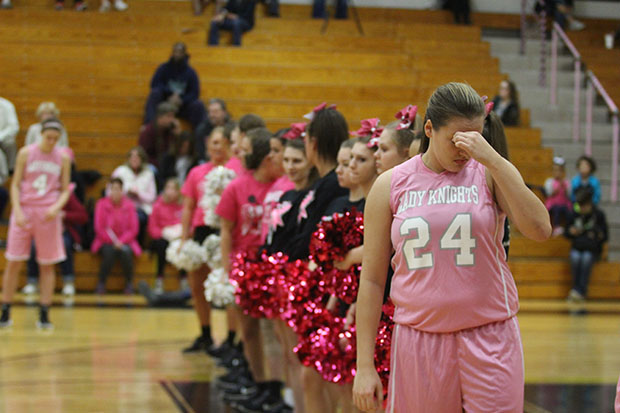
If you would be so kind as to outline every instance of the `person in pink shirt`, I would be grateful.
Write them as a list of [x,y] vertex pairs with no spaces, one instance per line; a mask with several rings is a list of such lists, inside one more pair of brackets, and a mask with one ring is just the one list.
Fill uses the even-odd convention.
[[99,200],[95,206],[94,221],[95,238],[91,246],[91,252],[100,254],[102,259],[99,274],[99,279],[96,289],[96,294],[104,294],[106,279],[116,261],[120,261],[126,280],[125,294],[133,294],[133,288],[134,256],[140,256],[142,251],[137,239],[139,228],[138,215],[133,202],[127,197],[123,195],[123,181],[119,178],[111,178],[109,186],[109,195]]
[[[225,189],[215,212],[221,218],[221,249],[223,269],[230,273],[232,259],[236,254],[245,252],[249,253],[256,252],[263,242],[262,226],[265,209],[263,205],[266,196],[281,172],[281,166],[275,165],[270,155],[270,140],[273,134],[264,128],[256,128],[248,132],[241,142],[241,147],[246,154],[245,161],[248,172],[240,175]],[[254,390],[263,391],[262,384],[266,380],[263,362],[263,351],[259,324],[259,320],[243,313],[241,309],[236,307],[236,316],[241,328],[241,333],[244,345],[244,352],[249,364],[250,371],[248,378],[254,380],[257,384]]]
[[552,230],[544,204],[526,186],[517,169],[493,149],[482,135],[485,116],[485,103],[469,84],[449,83],[438,88],[429,99],[424,126],[426,137],[421,144],[421,154],[379,176],[369,194],[365,210],[365,233],[361,280],[356,309],[357,331],[357,373],[354,383],[354,402],[362,411],[375,411],[382,406],[383,389],[374,364],[375,338],[379,321],[387,271],[392,250],[394,271],[391,294],[395,307],[391,354],[391,368],[387,405],[388,412],[523,412],[524,380],[522,347],[516,314],[518,309],[517,289],[506,262],[502,241],[504,220],[508,217],[524,236],[539,241],[547,240]]
[[[214,226],[218,222],[211,222],[209,218],[213,212],[208,209],[209,202],[201,202],[205,196],[205,190],[209,182],[211,172],[217,167],[224,167],[232,171],[238,176],[245,172],[240,160],[232,156],[230,135],[226,135],[224,127],[216,127],[206,139],[206,149],[209,162],[195,167],[190,171],[181,190],[184,199],[182,217],[182,240],[192,239],[199,243],[203,243],[208,236],[219,232],[219,228]],[[195,310],[200,324],[201,333],[190,346],[182,351],[186,353],[211,350],[213,345],[210,327],[210,305],[206,300],[204,292],[204,283],[211,270],[205,265],[189,273],[188,278]],[[234,340],[234,325],[229,323],[229,333],[228,342]]]
[[544,186],[545,194],[547,197],[545,201],[545,205],[549,212],[554,236],[561,235],[564,231],[563,224],[565,224],[569,215],[572,210],[572,203],[570,199],[571,186],[569,181],[566,177],[565,166],[565,160],[561,157],[553,157],[553,163],[552,176],[545,181]]
[[[166,182],[162,194],[154,203],[152,212],[149,218],[147,227],[149,235],[152,239],[151,249],[157,256],[157,276],[155,284],[155,292],[159,293],[163,292],[163,286],[164,272],[166,264],[166,250],[170,242],[181,237],[182,233],[182,226],[181,221],[183,206],[180,191],[180,185],[178,179],[174,178],[169,178]],[[182,270],[180,273],[182,283],[186,282],[186,273]]]
[[11,189],[12,212],[10,217],[6,255],[7,262],[3,276],[2,305],[0,317],[0,328],[12,325],[10,317],[10,307],[17,287],[18,277],[22,262],[28,260],[33,239],[37,250],[37,261],[40,267],[41,285],[39,318],[36,325],[40,328],[47,329],[54,328],[49,319],[49,307],[52,303],[52,298],[55,282],[54,264],[64,261],[66,257],[62,236],[62,220],[60,212],[69,198],[70,158],[55,146],[64,128],[59,120],[52,118],[43,122],[41,131],[42,137],[41,142],[23,147],[18,153]]

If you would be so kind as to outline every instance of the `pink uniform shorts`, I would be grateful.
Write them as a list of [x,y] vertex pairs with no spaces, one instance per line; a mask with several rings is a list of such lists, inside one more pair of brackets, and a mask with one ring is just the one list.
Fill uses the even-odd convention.
[[24,261],[29,258],[33,238],[36,248],[37,262],[44,265],[55,264],[64,261],[66,257],[62,235],[62,220],[60,216],[50,220],[45,218],[45,214],[50,206],[22,206],[22,210],[26,218],[27,223],[24,227],[20,227],[15,223],[13,213],[10,218],[7,243],[6,259],[10,261]]
[[397,325],[394,330],[391,351],[392,366],[388,394],[387,413],[459,413],[463,412],[488,413],[522,413],[524,401],[524,370],[521,338],[517,318],[451,333],[441,334],[423,332],[404,325]]

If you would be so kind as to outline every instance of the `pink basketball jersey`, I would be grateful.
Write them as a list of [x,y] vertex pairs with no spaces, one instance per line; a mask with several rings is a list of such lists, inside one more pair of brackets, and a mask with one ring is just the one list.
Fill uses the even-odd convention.
[[28,155],[21,182],[20,189],[20,202],[25,205],[36,206],[46,206],[51,205],[58,200],[61,188],[62,156],[61,150],[55,147],[50,153],[45,153],[40,149],[38,144],[33,144],[28,146]]
[[391,289],[391,297],[396,307],[394,318],[396,323],[409,325],[418,330],[437,333],[452,332],[507,319],[515,315],[518,310],[517,288],[507,264],[502,242],[505,215],[499,210],[487,185],[484,166],[472,159],[457,174],[447,171],[437,174],[426,167],[419,155],[393,169],[390,202],[393,218],[391,237],[395,253],[392,262],[395,271]]

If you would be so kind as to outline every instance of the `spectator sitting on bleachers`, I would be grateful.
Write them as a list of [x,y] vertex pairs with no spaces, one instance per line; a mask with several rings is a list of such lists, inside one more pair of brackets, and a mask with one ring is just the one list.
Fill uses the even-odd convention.
[[224,100],[217,98],[213,98],[209,100],[207,109],[208,117],[198,126],[194,132],[195,140],[195,150],[200,160],[206,160],[205,155],[206,151],[205,146],[205,138],[209,136],[214,128],[220,126],[224,126],[230,119],[230,115],[227,110],[226,104]]
[[608,228],[605,215],[593,202],[593,193],[591,187],[580,187],[576,193],[576,209],[570,216],[566,228],[565,235],[572,240],[570,254],[571,271],[573,278],[573,286],[567,299],[574,301],[582,301],[586,298],[589,279],[593,264],[599,259],[603,245],[608,240]]
[[518,126],[520,122],[519,118],[520,116],[520,111],[518,94],[514,82],[508,80],[504,80],[500,82],[498,95],[494,97],[493,102],[494,103],[493,110],[501,119],[504,126]]
[[555,236],[563,234],[564,230],[563,226],[566,222],[568,216],[572,208],[572,204],[570,200],[570,184],[567,178],[566,180],[565,161],[562,157],[553,157],[553,163],[552,176],[545,181],[544,186],[544,192],[546,197],[545,204],[550,214],[551,222],[553,229],[553,235]]
[[14,105],[8,100],[0,97],[0,156],[4,156],[9,171],[12,171],[15,165],[17,151],[16,140],[17,133],[19,132],[19,123]]
[[[547,16],[553,17],[554,20],[564,29],[578,31],[585,28],[585,24],[573,17],[574,9],[574,0],[547,0],[543,3],[545,8]],[[543,6],[539,0],[536,4],[536,12],[541,12]]]
[[[128,5],[122,0],[114,0],[114,6],[115,10],[120,11],[124,11],[128,9]],[[108,12],[111,8],[112,4],[111,4],[110,0],[102,0],[101,3],[99,10],[101,12]]]
[[165,182],[171,178],[176,178],[182,185],[190,169],[198,164],[194,150],[194,145],[193,138],[189,132],[184,131],[162,159],[159,171],[159,183]]
[[[72,190],[69,200],[63,208],[61,213],[63,225],[63,238],[66,255],[66,259],[60,263],[60,268],[63,279],[63,284],[62,295],[71,296],[75,294],[75,275],[73,254],[74,246],[81,244],[80,228],[88,222],[88,215],[86,210]],[[37,284],[39,273],[39,267],[36,261],[36,250],[33,242],[31,250],[30,258],[27,263],[27,283],[21,292],[25,294],[34,294],[37,290]]]
[[137,239],[139,229],[138,218],[134,204],[131,200],[123,195],[123,181],[118,178],[111,178],[109,186],[109,196],[100,199],[96,205],[94,217],[95,238],[91,247],[92,253],[100,253],[102,257],[96,293],[101,294],[105,293],[105,282],[116,260],[120,260],[126,280],[125,294],[133,294],[133,288],[132,284],[134,268],[134,255],[139,256],[142,251]]
[[126,164],[120,166],[115,169],[111,176],[114,178],[119,178],[123,183],[123,191],[134,204],[139,218],[140,231],[140,235],[138,239],[142,242],[148,218],[152,210],[152,206],[156,199],[157,193],[155,177],[152,170],[148,165],[146,155],[143,149],[139,146],[133,148],[128,152]]
[[[77,11],[85,11],[87,8],[87,4],[82,0],[75,0],[74,3],[74,9]],[[54,8],[58,11],[62,11],[64,8],[64,0],[56,0]]]
[[200,99],[200,84],[197,73],[188,63],[189,57],[186,50],[186,45],[181,42],[176,42],[173,47],[172,54],[169,60],[158,67],[151,81],[151,90],[145,106],[144,124],[148,124],[155,118],[158,106],[162,101],[167,101],[175,106],[177,116],[188,121],[192,126],[193,131],[206,117],[206,111],[203,103]]
[[[174,178],[167,179],[162,194],[154,204],[152,213],[149,218],[148,225],[148,233],[152,239],[151,250],[157,255],[157,276],[154,288],[156,293],[163,293],[163,286],[164,274],[166,263],[166,250],[170,242],[181,237],[182,231],[181,218],[183,207],[179,181]],[[183,283],[187,283],[185,271],[180,271],[180,277]]]
[[232,44],[236,46],[240,46],[243,33],[252,29],[254,25],[254,17],[256,4],[256,0],[228,0],[224,8],[220,10],[211,21],[210,29],[208,39],[208,45],[213,46],[219,44],[219,30],[225,30],[232,31],[233,37]]
[[[26,136],[25,145],[29,145],[35,143],[39,143],[42,138],[41,133],[42,123],[46,120],[52,118],[59,118],[60,112],[54,102],[42,102],[38,107],[36,111],[36,116],[39,122],[29,126]],[[58,147],[69,147],[67,131],[64,128],[56,145]]]
[[172,104],[168,102],[162,102],[157,107],[157,114],[154,120],[143,128],[140,134],[138,143],[144,150],[147,155],[148,162],[158,168],[163,157],[174,145],[181,132],[180,123],[175,117],[176,107]]
[[576,195],[579,188],[590,187],[592,191],[592,202],[597,206],[601,198],[601,189],[600,182],[594,174],[597,168],[596,163],[593,158],[583,155],[578,159],[576,164],[578,172],[573,178],[571,182],[571,201],[576,202]]

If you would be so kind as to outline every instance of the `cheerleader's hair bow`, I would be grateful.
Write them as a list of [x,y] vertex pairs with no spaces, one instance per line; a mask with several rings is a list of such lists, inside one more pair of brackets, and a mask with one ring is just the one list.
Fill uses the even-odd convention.
[[326,102],[323,102],[317,106],[309,113],[303,116],[304,118],[309,120],[312,121],[317,113],[325,109],[336,109],[336,105],[334,104],[328,106]]
[[489,116],[490,112],[493,110],[494,106],[494,102],[492,101],[485,105],[485,118]]
[[410,129],[415,120],[416,115],[418,110],[417,105],[408,105],[396,114],[395,116],[400,122],[396,130],[406,129]]
[[359,137],[369,137],[371,138],[367,145],[370,149],[378,146],[379,141],[379,137],[384,129],[378,126],[380,122],[379,118],[373,118],[371,119],[366,119],[361,121],[361,128],[356,131],[351,133],[352,136]]
[[306,134],[305,131],[307,124],[306,122],[301,122],[299,123],[295,123],[291,124],[289,131],[285,133],[282,137],[288,140],[292,140],[305,137]]

